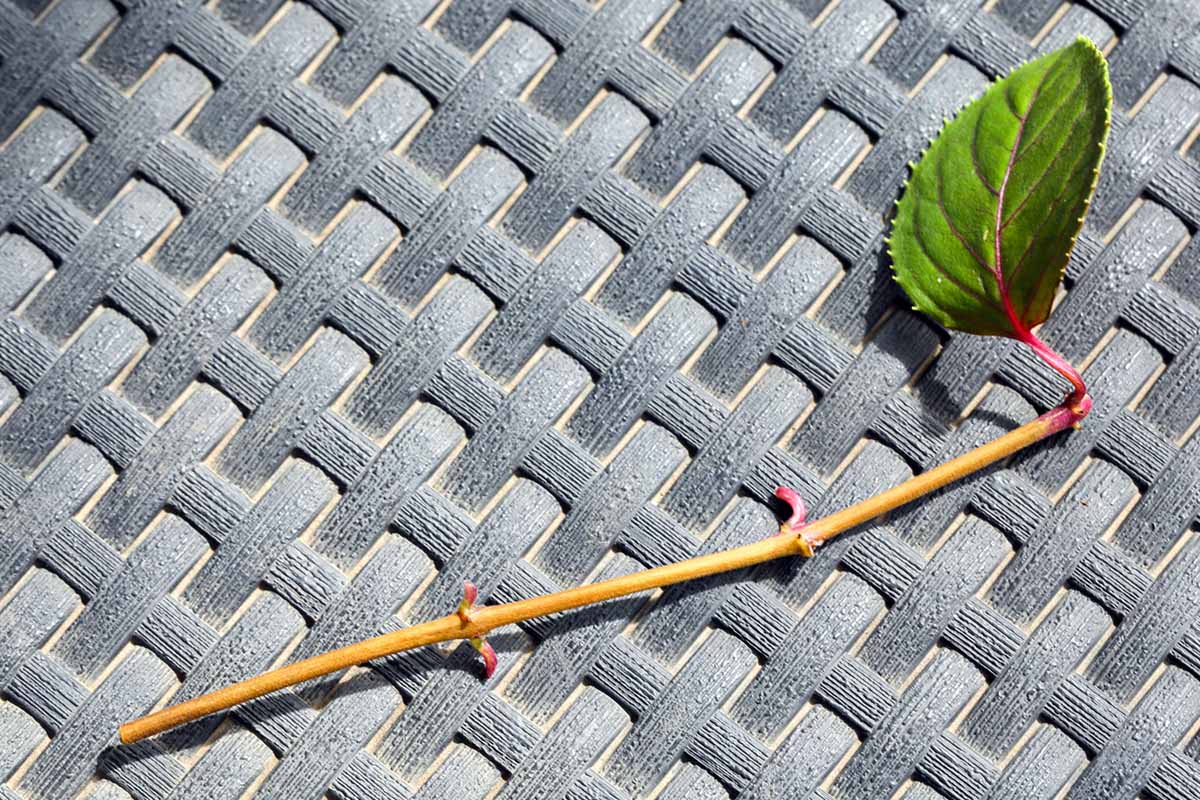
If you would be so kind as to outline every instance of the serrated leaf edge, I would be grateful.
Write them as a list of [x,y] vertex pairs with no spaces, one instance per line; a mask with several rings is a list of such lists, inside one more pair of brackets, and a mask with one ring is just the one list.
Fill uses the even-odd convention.
[[[1084,43],[1091,54],[1098,58],[1104,74],[1103,87],[1105,95],[1103,135],[1098,143],[1099,154],[1086,195],[1082,213],[1078,219],[1079,227],[1071,237],[1065,253],[1066,259],[1056,278],[1056,285],[1060,285],[1064,278],[1067,264],[1083,229],[1083,223],[1091,206],[1099,180],[1100,171],[1107,153],[1107,142],[1111,129],[1113,93],[1106,57],[1091,39],[1079,34],[1072,43]],[[909,161],[907,165],[909,172],[893,204],[893,216],[889,226],[890,232],[884,239],[889,260],[889,271],[911,300],[913,294],[896,268],[893,244],[895,229],[895,214],[903,197],[907,191],[915,169],[924,158],[932,145],[965,108],[981,98],[998,83],[1018,69],[1047,54],[1040,54],[1018,64],[1007,73],[990,81],[979,94],[961,104],[950,117],[945,117],[936,134],[929,139],[917,158]],[[1004,280],[1000,280],[997,287],[1002,296],[1007,294]],[[913,302],[911,310],[933,317],[923,311]],[[1022,325],[1018,333],[1033,334]],[[1011,338],[1025,339],[1020,335]]]

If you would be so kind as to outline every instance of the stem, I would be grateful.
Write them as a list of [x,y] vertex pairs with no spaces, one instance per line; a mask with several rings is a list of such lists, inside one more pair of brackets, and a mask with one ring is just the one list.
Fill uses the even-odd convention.
[[806,541],[797,537],[773,537],[739,547],[563,591],[496,606],[487,606],[473,610],[466,622],[457,613],[376,637],[300,661],[151,714],[120,726],[121,742],[128,744],[285,687],[378,658],[422,646],[451,640],[481,637],[495,628],[717,573],[749,566],[781,557],[813,552]]
[[1046,363],[1065,377],[1072,384],[1073,390],[1061,405],[1070,409],[1081,419],[1091,411],[1092,402],[1081,375],[1073,365],[1029,330],[1021,328],[1017,338],[1026,344]]
[[868,499],[802,527],[794,536],[774,536],[743,546],[650,569],[596,583],[510,603],[474,609],[465,617],[455,613],[312,657],[161,710],[120,726],[120,741],[128,744],[291,685],[386,656],[430,644],[459,639],[479,639],[495,628],[713,574],[739,569],[782,557],[800,555],[811,556],[816,545],[998,461],[1078,422],[1086,412],[1063,404],[995,440]]
[[822,543],[845,531],[893,510],[955,481],[968,476],[1041,440],[1074,425],[1082,417],[1069,407],[1063,404],[1000,437],[854,505],[807,525],[801,534],[813,545]]

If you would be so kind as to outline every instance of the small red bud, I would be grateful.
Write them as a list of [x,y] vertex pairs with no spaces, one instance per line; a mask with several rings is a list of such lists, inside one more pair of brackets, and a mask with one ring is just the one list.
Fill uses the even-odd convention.
[[788,533],[797,527],[804,525],[806,517],[806,507],[804,501],[794,489],[786,486],[780,486],[775,489],[775,497],[787,504],[791,511],[789,518],[782,523],[780,529],[781,533]]
[[471,581],[464,581],[464,595],[463,599],[456,608],[456,614],[464,624],[471,622],[471,613],[478,595],[477,587]]
[[476,637],[468,640],[471,645],[480,653],[483,659],[485,670],[485,679],[490,679],[493,675],[496,669],[498,662],[497,656],[493,647],[486,640],[481,637]]

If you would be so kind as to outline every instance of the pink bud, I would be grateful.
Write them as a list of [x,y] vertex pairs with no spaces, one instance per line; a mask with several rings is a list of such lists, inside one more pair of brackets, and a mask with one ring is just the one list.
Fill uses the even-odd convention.
[[497,656],[493,647],[484,639],[480,637],[476,637],[468,640],[471,645],[480,653],[484,661],[485,673],[485,679],[490,679],[493,675],[496,669],[498,662]]
[[477,587],[471,581],[464,581],[464,597],[457,607],[455,612],[464,624],[470,622],[471,612],[478,595]]
[[781,524],[781,532],[787,532],[798,526],[803,526],[806,518],[806,507],[804,501],[794,489],[786,486],[779,486],[774,490],[775,497],[787,504],[791,511],[791,516]]

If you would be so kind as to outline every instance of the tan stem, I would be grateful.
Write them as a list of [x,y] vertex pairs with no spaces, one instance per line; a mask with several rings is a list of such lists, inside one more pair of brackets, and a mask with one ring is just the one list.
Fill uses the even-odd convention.
[[483,636],[495,628],[713,574],[739,569],[785,556],[812,555],[812,545],[816,545],[998,461],[1078,421],[1079,415],[1064,406],[1053,410],[995,440],[868,499],[802,527],[795,536],[775,536],[743,546],[591,584],[515,602],[472,610],[468,622],[454,614],[376,637],[303,660],[158,711],[122,725],[119,730],[121,742],[129,744],[277,690],[385,656],[439,642]]

